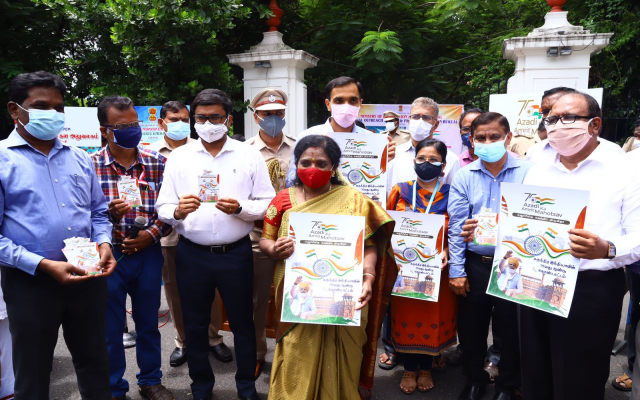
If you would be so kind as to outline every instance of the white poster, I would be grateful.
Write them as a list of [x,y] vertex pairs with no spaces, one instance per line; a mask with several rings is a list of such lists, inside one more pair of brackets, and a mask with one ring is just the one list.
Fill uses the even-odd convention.
[[[504,115],[508,119],[511,130],[514,136],[524,136],[532,138],[536,132],[542,118],[541,107],[541,100],[544,92],[527,92],[529,93],[505,94],[495,94],[490,96],[489,111],[496,112]],[[603,88],[596,88],[594,89],[579,89],[579,91],[589,94],[602,106]]]
[[365,218],[361,216],[353,216],[307,213],[291,213],[289,220],[289,237],[295,240],[294,253],[286,260],[281,321],[286,322],[333,325],[361,326],[360,311],[355,309],[362,291],[364,248]]
[[71,146],[76,146],[81,148],[90,153],[98,151],[101,147],[101,137],[100,126],[97,116],[97,107],[65,107],[65,128],[58,136],[59,140],[64,144]]

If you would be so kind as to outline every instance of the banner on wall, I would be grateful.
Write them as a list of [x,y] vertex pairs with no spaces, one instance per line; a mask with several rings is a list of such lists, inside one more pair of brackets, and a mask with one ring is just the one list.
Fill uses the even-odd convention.
[[[496,112],[504,115],[508,119],[511,130],[514,136],[523,136],[533,138],[542,119],[541,100],[544,92],[527,92],[529,93],[505,94],[496,94],[490,96],[489,111]],[[602,107],[603,88],[595,88],[593,89],[577,89],[580,91],[588,94],[595,98],[598,103]]]
[[[101,139],[100,126],[97,116],[97,107],[65,107],[65,127],[62,133],[58,137],[61,142],[66,145],[79,147],[90,153],[98,151],[101,147]],[[158,125],[158,120],[161,106],[136,106],[135,108],[141,121],[142,133],[141,145],[149,145],[163,138],[164,132]]]
[[[438,106],[440,113],[438,117],[440,124],[434,134],[434,138],[442,141],[446,144],[448,149],[456,154],[462,153],[462,144],[460,136],[459,124],[459,120],[464,110],[464,105],[452,105],[442,104]],[[400,129],[408,129],[409,117],[411,106],[406,104],[362,104],[360,111],[360,118],[367,128],[377,133],[386,130],[385,123],[383,119],[383,115],[385,111],[392,111],[396,112],[401,116],[400,121]]]

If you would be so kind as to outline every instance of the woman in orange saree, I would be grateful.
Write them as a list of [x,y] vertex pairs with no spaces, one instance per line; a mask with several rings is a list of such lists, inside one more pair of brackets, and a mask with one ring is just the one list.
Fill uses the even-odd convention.
[[[340,149],[334,141],[328,137],[315,135],[304,137],[296,147],[297,172],[298,178],[295,186],[278,193],[267,210],[260,247],[265,254],[279,260],[274,276],[274,285],[276,292],[277,344],[272,368],[269,395],[271,399],[285,400],[314,399],[333,399],[356,400],[369,397],[373,381],[377,343],[383,315],[388,303],[388,298],[396,278],[397,268],[391,252],[390,243],[394,222],[384,210],[369,198],[350,186],[343,185],[335,175],[340,157]],[[285,260],[294,252],[294,241],[288,237],[288,224],[290,212],[365,216],[365,248],[363,290],[359,300],[361,304],[361,327],[285,323],[278,320],[282,312]]]

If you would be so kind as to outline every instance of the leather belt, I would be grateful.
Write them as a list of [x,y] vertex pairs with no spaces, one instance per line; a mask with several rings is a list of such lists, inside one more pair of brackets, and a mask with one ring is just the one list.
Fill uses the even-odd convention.
[[241,246],[246,241],[250,240],[248,235],[242,238],[235,242],[229,244],[221,245],[214,245],[208,246],[199,244],[191,241],[185,237],[181,235],[179,238],[179,240],[193,247],[203,250],[208,251],[212,253],[219,254],[225,253]]
[[493,263],[494,257],[490,256],[483,256],[471,251],[467,251],[465,255],[468,258],[474,258],[478,259],[481,263],[489,265],[491,265],[492,267]]

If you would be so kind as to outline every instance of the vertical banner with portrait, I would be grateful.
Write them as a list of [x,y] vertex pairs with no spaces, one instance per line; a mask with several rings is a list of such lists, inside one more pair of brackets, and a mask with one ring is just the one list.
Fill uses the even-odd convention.
[[589,200],[589,191],[576,190],[509,183],[502,182],[501,187],[501,207],[498,223],[498,240],[487,293],[493,295],[566,318],[569,314],[578,274],[580,261],[570,254],[568,229],[583,229]]
[[289,235],[295,242],[295,252],[286,260],[281,320],[285,322],[330,325],[361,326],[360,310],[355,310],[362,291],[364,251],[365,217],[353,216],[305,213],[291,213],[289,219]]
[[349,183],[376,202],[376,203],[385,209],[387,188],[388,140],[386,135],[374,135],[366,133],[332,133],[328,135],[338,144],[342,153],[338,169]]
[[399,269],[398,276],[391,295],[435,302],[438,300],[441,276],[441,254],[443,250],[445,231],[445,216],[432,214],[402,212],[398,211],[388,211],[389,215],[396,221],[395,229],[391,240],[395,260]]

